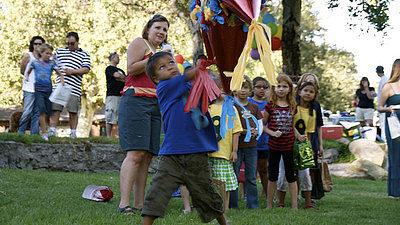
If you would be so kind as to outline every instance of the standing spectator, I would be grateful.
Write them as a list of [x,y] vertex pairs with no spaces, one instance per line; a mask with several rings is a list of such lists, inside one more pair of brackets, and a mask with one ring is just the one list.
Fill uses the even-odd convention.
[[[393,64],[391,75],[386,85],[383,87],[378,108],[379,112],[385,112],[386,116],[390,116],[391,113],[395,113],[398,118],[400,117],[400,111],[392,109],[394,105],[400,105],[400,59],[396,59]],[[385,121],[386,129],[386,139],[388,147],[388,193],[389,197],[400,198],[400,142],[397,140],[391,138],[387,121]]]
[[[257,170],[260,178],[264,193],[265,197],[267,196],[268,178],[268,155],[269,151],[268,142],[268,135],[264,130],[263,132],[257,141]],[[265,78],[261,77],[257,77],[253,79],[253,91],[254,95],[252,98],[248,97],[248,101],[258,106],[259,111],[264,115],[265,107],[267,105],[269,96],[269,82]],[[267,124],[263,123],[263,131],[266,125]]]
[[107,83],[107,88],[105,105],[106,105],[105,111],[106,127],[106,131],[107,137],[116,137],[118,129],[118,111],[120,99],[120,93],[124,87],[124,83],[126,75],[124,71],[116,66],[119,64],[119,54],[115,52],[110,54],[108,58],[110,62],[110,64],[105,71]]
[[60,76],[61,80],[61,84],[64,85],[64,77],[58,68],[58,67],[54,61],[50,59],[53,54],[53,47],[45,43],[46,44],[42,44],[39,50],[40,60],[35,60],[29,64],[25,74],[25,80],[29,80],[29,75],[34,69],[35,81],[35,104],[33,112],[35,117],[39,117],[40,126],[43,140],[48,140],[48,134],[46,134],[48,116],[50,116],[52,112],[51,107],[51,103],[49,99],[50,95],[52,91],[52,84],[51,77],[53,70]]
[[291,197],[292,208],[297,209],[297,196],[298,192],[297,181],[295,170],[293,154],[293,148],[295,139],[293,119],[296,105],[293,93],[293,84],[290,78],[286,75],[281,74],[277,78],[277,82],[276,86],[273,86],[270,95],[271,101],[267,104],[264,117],[267,122],[267,126],[266,131],[269,136],[268,144],[270,149],[268,167],[268,177],[269,181],[268,183],[267,208],[272,208],[274,195],[277,188],[277,183],[279,172],[279,162],[282,157],[284,162],[285,177],[289,184],[289,190]]
[[[127,76],[121,99],[119,111],[119,139],[122,150],[127,152],[126,156],[121,166],[120,175],[120,185],[121,197],[118,210],[122,213],[127,213],[138,212],[143,206],[145,189],[147,178],[149,165],[153,156],[158,155],[160,142],[161,118],[156,92],[156,87],[145,72],[145,68],[149,59],[163,43],[167,43],[167,37],[169,26],[168,20],[163,16],[157,14],[150,19],[145,26],[142,33],[142,37],[135,38],[130,44],[127,51]],[[132,187],[134,187],[134,206],[131,208],[129,204]]]
[[[66,106],[69,113],[69,123],[71,131],[70,136],[72,138],[77,138],[76,130],[78,122],[78,113],[80,108],[80,104],[82,91],[82,77],[90,71],[91,66],[90,57],[88,53],[80,48],[79,47],[79,37],[77,32],[69,32],[66,37],[66,41],[67,47],[57,49],[54,58],[56,62],[65,75],[65,84],[70,86],[72,89],[71,96]],[[59,121],[59,118],[64,106],[53,103],[52,107],[53,111],[50,121],[49,136],[57,136],[56,127]],[[57,86],[61,81],[59,75],[56,80]]]
[[374,102],[373,104],[373,99],[377,96],[373,87],[370,87],[370,83],[367,77],[362,77],[359,87],[356,92],[357,102],[358,102],[356,110],[356,121],[360,122],[362,126],[368,125],[369,126],[373,126]]
[[[313,102],[313,108],[316,113],[316,123],[315,132],[310,134],[310,140],[314,154],[315,167],[310,169],[310,172],[313,184],[312,197],[314,199],[318,199],[323,198],[318,195],[319,185],[323,185],[315,181],[322,179],[316,176],[320,176],[320,173],[316,172],[316,170],[320,170],[320,166],[318,162],[318,157],[323,157],[324,146],[323,148],[322,129],[323,123],[322,110],[319,102],[316,98]],[[316,92],[319,92],[319,83],[318,78],[315,74],[309,73],[304,73],[300,78],[296,86],[299,87],[306,82],[310,82],[314,84]],[[300,97],[297,92],[296,100],[300,102]],[[313,201],[314,207],[317,202]]]
[[[30,128],[31,134],[39,134],[39,117],[33,117],[32,114],[34,106],[34,84],[35,80],[34,71],[29,74],[29,79],[27,80],[23,79],[23,84],[22,88],[23,92],[23,112],[21,117],[19,123],[18,133],[23,134],[25,133],[26,128],[30,119]],[[29,52],[24,54],[21,60],[20,65],[20,74],[24,75],[28,64],[35,60],[39,58],[39,46],[46,42],[43,37],[39,36],[34,36],[30,41]]]
[[[377,74],[380,78],[377,95],[378,101],[379,104],[380,100],[380,99],[383,87],[386,83],[388,81],[388,77],[384,74],[384,68],[381,66],[377,66],[376,68],[376,72]],[[379,121],[380,127],[379,127],[381,131],[380,134],[382,140],[385,141],[386,138],[385,133],[385,113],[380,113],[379,116]]]
[[[256,180],[257,170],[257,147],[258,125],[260,123],[263,117],[257,105],[251,103],[247,100],[252,90],[252,81],[245,75],[245,81],[243,82],[241,90],[237,91],[235,96],[239,102],[235,106],[239,114],[243,130],[239,137],[237,156],[237,160],[234,165],[235,174],[238,178],[242,163],[245,163],[245,184],[244,188],[247,201],[246,207],[250,209],[258,208],[259,206],[257,184]],[[231,192],[229,204],[230,208],[238,208],[238,190],[236,189]],[[251,115],[255,117],[257,121],[251,120]],[[247,140],[248,134],[251,134],[249,140]],[[241,103],[241,106],[237,105]]]

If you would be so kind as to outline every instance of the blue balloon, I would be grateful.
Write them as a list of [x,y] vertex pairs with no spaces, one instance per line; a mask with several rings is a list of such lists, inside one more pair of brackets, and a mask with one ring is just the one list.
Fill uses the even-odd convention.
[[276,23],[276,19],[269,13],[266,13],[263,17],[262,22],[265,24],[272,23]]
[[261,3],[263,6],[266,2],[266,0],[262,0]]

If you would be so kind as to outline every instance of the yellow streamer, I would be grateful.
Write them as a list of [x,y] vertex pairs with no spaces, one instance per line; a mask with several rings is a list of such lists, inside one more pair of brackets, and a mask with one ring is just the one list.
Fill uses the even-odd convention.
[[190,14],[190,17],[193,23],[196,24],[197,22],[197,18],[196,13],[200,12],[201,10],[200,6],[196,5],[195,7]]
[[255,20],[254,19],[249,27],[249,29],[246,42],[243,50],[234,69],[231,80],[230,87],[231,91],[240,90],[244,79],[243,77],[244,73],[250,53],[253,40],[254,36],[257,41],[257,48],[260,55],[261,62],[264,68],[266,74],[266,78],[270,83],[272,85],[276,85],[276,76],[274,66],[271,57],[272,52],[270,42],[268,42],[264,32],[265,30],[270,40],[271,36],[270,29],[265,25]]

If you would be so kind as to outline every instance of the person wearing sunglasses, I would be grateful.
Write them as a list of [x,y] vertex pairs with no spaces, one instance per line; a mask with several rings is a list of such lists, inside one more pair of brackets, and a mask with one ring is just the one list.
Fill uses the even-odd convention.
[[[18,133],[24,134],[30,119],[30,130],[31,134],[39,134],[39,116],[31,116],[34,114],[32,113],[34,106],[34,94],[35,90],[34,87],[35,80],[34,71],[32,71],[30,75],[28,80],[23,79],[23,83],[22,87],[23,93],[23,112],[20,119],[19,124]],[[25,53],[22,58],[20,64],[20,72],[23,76],[28,65],[33,61],[39,58],[39,47],[45,43],[45,39],[40,36],[35,36],[31,38],[29,45],[29,52]]]
[[[79,37],[77,32],[69,32],[66,37],[66,47],[57,49],[54,56],[54,59],[65,75],[64,74],[65,85],[70,86],[72,90],[70,98],[66,106],[69,113],[70,137],[75,139],[77,136],[76,130],[78,123],[78,115],[80,108],[80,104],[82,92],[82,81],[83,75],[88,73],[91,68],[91,64],[90,55],[79,47]],[[53,111],[50,121],[49,136],[57,136],[56,127],[59,121],[59,118],[64,106],[59,104],[53,103],[52,107]],[[57,76],[56,81],[57,86],[61,81],[60,76]]]

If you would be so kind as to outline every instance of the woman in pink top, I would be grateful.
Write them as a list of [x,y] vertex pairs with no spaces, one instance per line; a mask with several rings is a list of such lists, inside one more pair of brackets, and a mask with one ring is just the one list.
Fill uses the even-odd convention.
[[[119,137],[122,150],[127,152],[126,156],[121,166],[120,175],[120,184],[121,198],[118,210],[122,213],[130,213],[139,212],[143,206],[145,187],[148,173],[147,173],[149,165],[153,156],[158,154],[160,138],[161,116],[159,109],[156,93],[156,87],[145,72],[145,67],[150,56],[153,55],[160,46],[167,41],[167,36],[169,25],[168,19],[161,15],[155,15],[148,21],[143,30],[142,37],[135,38],[130,44],[127,51],[127,76],[121,99],[119,111]],[[134,186],[134,204],[132,208],[130,205],[130,193]]]

